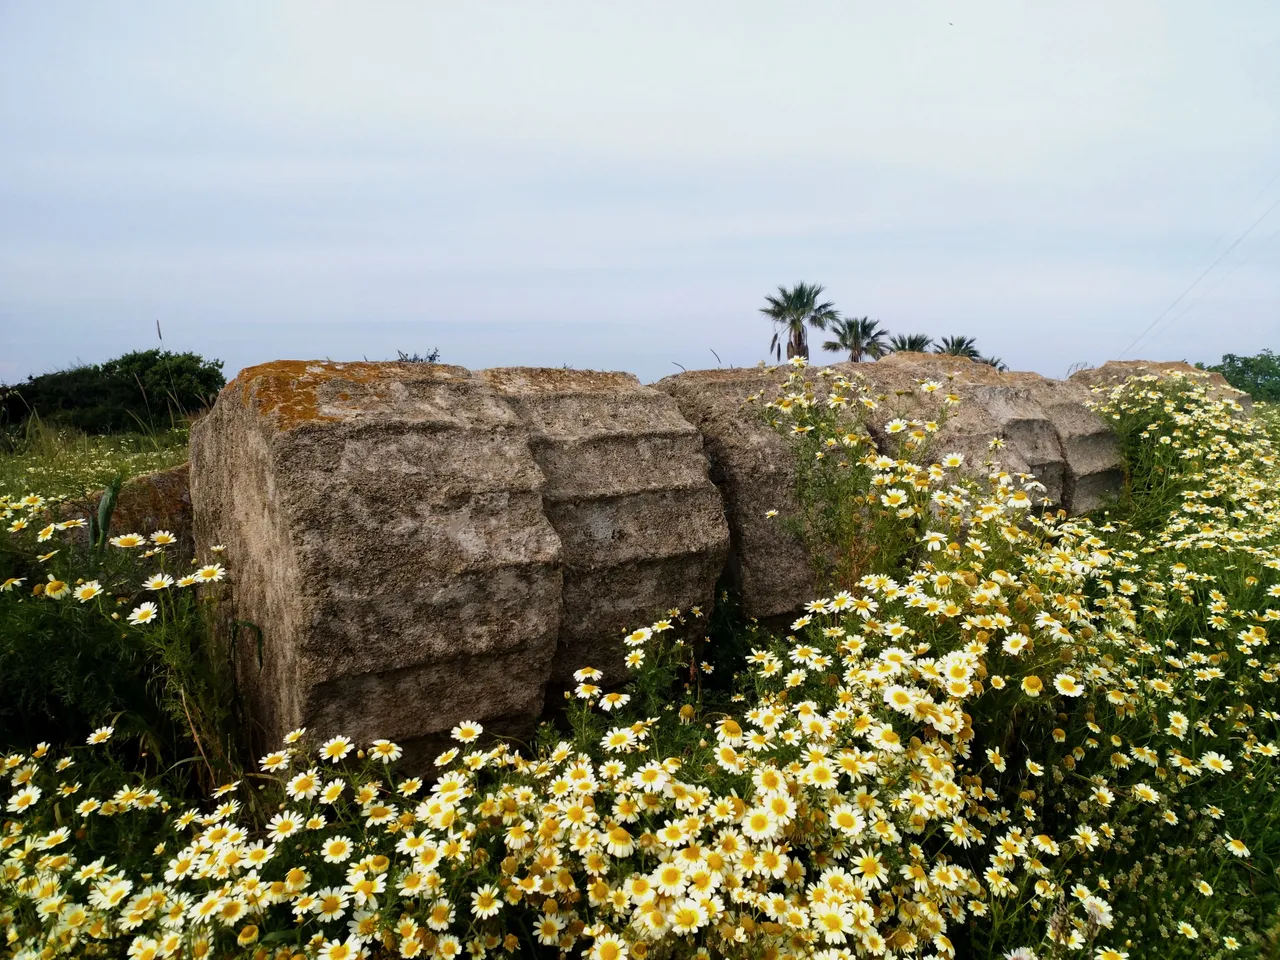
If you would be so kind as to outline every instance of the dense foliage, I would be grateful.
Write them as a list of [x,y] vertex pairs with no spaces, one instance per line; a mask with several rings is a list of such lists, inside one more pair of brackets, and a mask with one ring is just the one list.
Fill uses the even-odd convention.
[[82,731],[107,720],[138,742],[153,764],[164,765],[196,754],[196,739],[221,758],[229,754],[228,720],[232,703],[228,668],[211,641],[210,620],[194,588],[223,578],[221,565],[187,566],[175,555],[177,537],[165,530],[108,536],[114,487],[105,493],[99,509],[86,516],[74,515],[67,504],[31,493],[21,497],[0,496],[0,513],[8,533],[0,541],[0,671],[6,691],[0,702],[0,745],[32,749],[40,741],[63,743],[82,738]]
[[1206,367],[1209,371],[1220,373],[1232,386],[1249,394],[1256,401],[1280,402],[1280,358],[1272,350],[1264,349],[1257,355],[1244,357],[1231,354],[1225,355],[1219,364]]
[[[700,612],[661,620],[622,639],[635,680],[622,691],[602,690],[590,665],[579,670],[564,731],[547,730],[532,748],[488,740],[477,723],[455,727],[456,748],[435,759],[435,783],[397,771],[400,746],[291,732],[251,778],[229,779],[206,803],[190,807],[130,768],[126,732],[105,721],[80,747],[15,750],[3,762],[8,780],[0,878],[0,918],[14,956],[90,955],[287,957],[584,955],[593,960],[680,957],[1085,957],[1106,960],[1274,955],[1280,909],[1279,668],[1271,640],[1280,615],[1280,465],[1265,426],[1190,378],[1138,379],[1099,396],[1099,408],[1133,449],[1157,451],[1129,472],[1161,496],[1161,509],[1087,520],[1040,510],[1036,480],[984,464],[933,447],[947,406],[961,400],[941,381],[918,384],[939,415],[895,417],[883,430],[898,446],[883,453],[867,440],[865,417],[882,400],[856,380],[808,374],[801,360],[778,395],[754,400],[793,441],[800,461],[800,515],[775,517],[823,540],[834,587],[782,632],[754,631],[728,698],[708,694]],[[68,594],[16,584],[0,598],[110,618],[118,603],[63,575]],[[163,602],[150,606],[123,585],[121,633],[164,630],[174,613]],[[9,501],[6,521],[44,530],[44,504],[25,498]]]
[[101,364],[84,365],[36,376],[0,392],[0,427],[21,424],[34,414],[50,424],[96,434],[171,427],[186,414],[204,408],[225,383],[221,361],[206,359],[196,354],[151,349],[129,353]]

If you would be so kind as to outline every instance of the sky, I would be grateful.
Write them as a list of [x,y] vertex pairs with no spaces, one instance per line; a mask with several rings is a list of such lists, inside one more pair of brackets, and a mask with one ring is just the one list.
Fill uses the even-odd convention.
[[765,357],[772,329],[758,309],[779,284],[820,283],[841,314],[876,318],[892,332],[973,335],[983,352],[1050,376],[1118,357],[1204,361],[1280,347],[1280,11],[1274,1],[883,2],[410,2],[28,3],[0,0],[0,382],[159,345],[223,359],[227,374],[268,359],[382,359],[439,348],[442,361],[473,367],[520,365],[629,370],[647,382],[685,369],[754,364]]

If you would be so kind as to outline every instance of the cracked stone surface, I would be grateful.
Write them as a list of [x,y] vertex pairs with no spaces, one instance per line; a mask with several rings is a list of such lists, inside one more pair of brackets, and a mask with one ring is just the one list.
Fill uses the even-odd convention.
[[[444,747],[453,724],[476,719],[492,732],[526,736],[543,713],[546,691],[562,689],[584,664],[604,669],[609,684],[622,678],[620,635],[677,607],[710,606],[718,576],[727,571],[740,592],[745,614],[762,618],[793,614],[819,589],[803,542],[765,512],[798,508],[790,446],[745,399],[783,383],[788,371],[753,368],[689,371],[645,387],[632,374],[522,368],[471,371],[447,365],[282,361],[243,370],[192,432],[188,499],[185,467],[146,482],[132,495],[149,521],[165,502],[189,518],[197,544],[223,543],[234,584],[224,623],[241,684],[269,741],[302,724],[318,735],[389,736],[421,759]],[[1178,365],[1110,364],[1062,382],[940,355],[901,353],[870,363],[833,365],[844,375],[860,377],[882,402],[867,426],[881,445],[890,418],[932,416],[917,386],[922,379],[945,381],[962,399],[933,442],[933,454],[960,452],[975,473],[997,456],[1003,470],[1035,474],[1050,500],[1076,514],[1094,509],[1119,488],[1119,448],[1107,426],[1087,408],[1091,384]],[[1003,450],[990,452],[991,437],[1003,438]]]
[[623,631],[650,622],[673,604],[710,603],[729,542],[719,495],[709,479],[700,439],[666,395],[643,386],[631,375],[532,369],[471,371],[442,365],[284,361],[247,369],[228,386],[192,434],[191,497],[198,543],[223,543],[235,581],[229,618],[259,624],[263,642],[248,630],[232,631],[237,673],[269,741],[302,724],[323,737],[340,731],[362,739],[392,737],[418,758],[434,755],[459,720],[476,719],[492,732],[524,737],[542,712],[545,687],[585,664],[619,670],[618,641]]
[[[1205,372],[1184,361],[1156,361],[1134,360],[1130,361],[1108,361],[1098,367],[1077,371],[1070,376],[1069,381],[1090,388],[1116,385],[1131,377],[1147,375],[1166,376],[1171,373],[1197,374],[1203,376]],[[1252,412],[1253,404],[1251,396],[1231,386],[1219,372],[1207,373],[1211,395],[1236,401],[1248,412]]]
[[[929,419],[936,413],[918,391],[921,379],[945,382],[962,398],[932,442],[934,454],[961,453],[970,472],[983,472],[985,463],[997,458],[1004,471],[1030,473],[1046,486],[1045,497],[1075,514],[1095,509],[1120,488],[1120,450],[1110,429],[1085,406],[1090,393],[1080,384],[1051,380],[1032,373],[1004,373],[964,358],[916,353],[894,353],[874,363],[837,363],[831,366],[849,378],[861,378],[881,400],[868,425],[881,448],[886,449],[885,425],[895,417]],[[815,591],[814,575],[805,545],[783,525],[766,519],[763,513],[773,507],[784,515],[796,511],[795,476],[784,440],[742,401],[762,389],[772,395],[787,376],[787,370],[734,369],[686,372],[662,379],[653,386],[672,395],[687,419],[701,431],[714,479],[722,492],[731,535],[730,567],[747,615],[762,618],[794,613]],[[1003,438],[1006,446],[993,454],[988,445],[993,436]],[[810,380],[821,390],[818,368],[810,368]]]

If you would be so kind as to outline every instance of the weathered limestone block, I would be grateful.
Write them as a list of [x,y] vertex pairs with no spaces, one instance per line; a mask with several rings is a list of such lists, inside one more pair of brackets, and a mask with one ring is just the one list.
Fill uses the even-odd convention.
[[[1026,454],[1036,457],[1042,467],[1052,462],[1048,475],[1053,481],[1059,472],[1044,437],[1051,433],[1042,416],[1018,395],[1002,395],[989,380],[973,378],[951,384],[946,377],[956,369],[956,358],[914,353],[894,353],[874,363],[836,365],[848,376],[860,376],[880,399],[878,408],[871,415],[871,429],[884,453],[894,453],[894,447],[884,428],[894,418],[929,420],[939,417],[940,394],[924,395],[918,382],[933,379],[957,391],[962,403],[948,410],[946,422],[930,443],[934,457],[956,452],[962,454],[969,473],[983,476],[987,471],[983,464],[996,461],[1008,472],[1035,472]],[[989,445],[992,437],[1015,435],[1021,443],[1011,440],[1003,450],[992,452]]]
[[[1090,394],[1069,382],[1052,380],[1030,372],[1001,372],[989,365],[957,357],[932,354],[895,353],[865,367],[866,378],[879,386],[901,388],[900,379],[930,378],[942,381],[950,374],[962,401],[937,437],[934,449],[939,453],[958,449],[974,467],[988,459],[996,459],[1007,472],[1031,472],[1046,488],[1045,497],[1076,515],[1094,509],[1119,489],[1121,478],[1119,444],[1104,422],[1086,406]],[[997,435],[1006,442],[1000,451],[988,451],[988,441]]]
[[[1033,474],[1046,488],[1045,497],[1076,514],[1094,509],[1119,488],[1121,477],[1118,445],[1103,421],[1084,405],[1089,393],[1078,386],[1026,373],[1002,373],[988,365],[945,355],[896,353],[873,363],[837,363],[833,368],[851,379],[861,379],[881,403],[868,419],[872,436],[883,453],[897,449],[885,426],[894,418],[929,420],[938,416],[938,395],[927,396],[918,389],[920,380],[938,380],[962,397],[933,441],[933,454],[963,453],[969,472],[981,474],[993,460],[1008,472]],[[731,536],[730,564],[747,614],[760,618],[793,613],[818,590],[807,548],[785,525],[764,516],[773,507],[785,516],[797,512],[793,455],[787,442],[761,418],[758,410],[743,405],[748,396],[762,391],[771,398],[786,377],[786,370],[735,369],[686,372],[666,378],[653,385],[673,395],[685,417],[701,430],[713,478],[723,493]],[[824,391],[819,368],[810,368],[808,378],[820,396]],[[993,452],[989,445],[993,437],[1003,438],[1006,446]]]
[[1203,371],[1184,361],[1155,361],[1133,360],[1129,361],[1108,361],[1098,367],[1078,371],[1071,375],[1069,381],[1090,388],[1116,385],[1131,377],[1150,375],[1163,376],[1173,372],[1206,376],[1211,395],[1223,399],[1233,400],[1241,405],[1246,413],[1252,411],[1253,403],[1251,396],[1231,386],[1220,373]]
[[748,616],[762,618],[791,613],[816,594],[815,576],[805,544],[782,523],[764,516],[770,508],[792,516],[798,511],[794,456],[787,441],[762,419],[758,405],[745,406],[746,397],[764,390],[770,398],[787,375],[783,371],[754,369],[689,371],[662,379],[653,386],[673,397],[682,415],[701,432],[712,479],[722,493],[730,536],[729,570]]
[[551,683],[568,684],[575,670],[589,664],[603,670],[608,684],[626,677],[620,635],[658,619],[671,607],[709,606],[729,548],[722,498],[710,480],[700,437],[668,395],[640,384],[632,374],[533,368],[497,368],[476,373],[509,403],[529,433],[532,453],[545,478],[542,499],[544,512],[561,540],[563,563],[563,606],[558,651],[551,670]]
[[[196,543],[223,543],[235,581],[230,617],[262,628],[234,633],[236,669],[269,738],[304,724],[318,735],[387,736],[422,757],[443,745],[449,729],[462,719],[477,719],[494,733],[525,735],[541,714],[546,684],[563,685],[584,664],[602,668],[611,682],[622,677],[620,634],[677,606],[708,605],[727,558],[748,615],[764,618],[793,613],[819,589],[802,539],[765,512],[798,513],[794,452],[746,397],[775,394],[787,370],[695,370],[644,387],[630,374],[520,368],[472,371],[435,364],[285,362],[248,368],[224,390],[213,410],[193,428],[190,497]],[[962,397],[933,444],[936,455],[958,450],[974,473],[996,458],[1006,471],[1035,473],[1052,498],[1074,513],[1092,509],[1120,484],[1118,448],[1107,426],[1086,407],[1087,387],[942,356],[897,353],[876,363],[835,365],[841,373],[862,378],[882,402],[868,425],[881,450],[891,451],[890,418],[933,419],[937,403],[920,392],[918,380],[955,378],[949,387]],[[186,474],[181,467],[133,498],[148,518],[180,495]],[[820,396],[826,382],[815,368],[808,376]],[[997,435],[1007,445],[993,454],[987,444]]]
[[1099,507],[1119,491],[1123,476],[1119,441],[1103,420],[1088,407],[1091,396],[1088,390],[1068,381],[1051,380],[1032,373],[1007,373],[1008,377],[1030,392],[1053,425],[1066,465],[1060,501],[1063,507],[1073,514],[1087,513]]
[[495,733],[526,734],[543,708],[543,687],[556,649],[562,597],[560,540],[542,509],[544,478],[529,447],[529,433],[508,403],[464,369],[440,365],[283,362],[249,368],[224,389],[213,409],[193,430],[191,479],[197,541],[223,543],[234,578],[234,617],[262,628],[261,646],[251,630],[239,630],[235,649],[238,675],[269,738],[303,724],[321,736],[343,731],[362,739],[389,736],[420,756],[442,746],[450,727],[464,717],[478,720]]
[[192,510],[189,485],[189,461],[178,466],[133,477],[121,485],[112,518],[112,532],[136,532],[148,535],[158,530],[167,530],[177,538],[177,543],[167,550],[180,563],[185,563],[193,555]]

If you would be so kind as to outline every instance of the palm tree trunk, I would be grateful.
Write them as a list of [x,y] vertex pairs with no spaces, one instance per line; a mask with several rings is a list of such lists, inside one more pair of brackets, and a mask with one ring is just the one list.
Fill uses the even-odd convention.
[[800,356],[807,360],[809,358],[809,354],[805,340],[803,330],[798,331],[793,331],[788,343],[787,356],[790,359],[796,356]]

